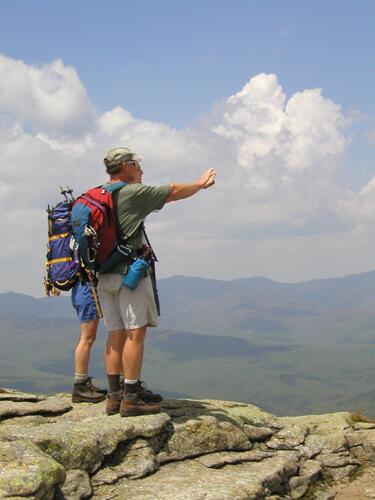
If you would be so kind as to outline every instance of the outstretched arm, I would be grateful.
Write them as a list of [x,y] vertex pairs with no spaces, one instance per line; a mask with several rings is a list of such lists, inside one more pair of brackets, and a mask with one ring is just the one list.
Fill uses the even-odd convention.
[[171,184],[171,193],[166,202],[166,203],[183,199],[187,198],[192,196],[198,192],[202,189],[206,189],[210,187],[215,183],[215,179],[216,173],[214,169],[210,168],[196,181],[192,183],[184,184]]

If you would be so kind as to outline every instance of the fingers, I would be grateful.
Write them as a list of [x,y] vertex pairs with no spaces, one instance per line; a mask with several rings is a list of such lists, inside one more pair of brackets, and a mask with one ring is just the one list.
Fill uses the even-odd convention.
[[216,170],[215,172],[214,168],[209,168],[211,169],[207,170],[204,176],[205,178],[204,187],[205,189],[212,186],[215,182]]
[[215,169],[211,167],[203,174],[199,181],[202,189],[205,189],[211,186],[215,183],[215,179],[216,173]]
[[214,168],[210,168],[209,171],[209,180],[213,182],[214,184],[214,180],[216,175],[216,170],[215,172]]

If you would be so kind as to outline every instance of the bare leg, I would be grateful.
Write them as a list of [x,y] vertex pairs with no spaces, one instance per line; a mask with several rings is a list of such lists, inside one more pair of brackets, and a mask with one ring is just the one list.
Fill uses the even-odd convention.
[[80,323],[80,339],[75,350],[75,373],[74,388],[72,394],[72,401],[75,403],[85,402],[94,403],[99,403],[105,399],[105,394],[91,383],[91,379],[88,379],[88,370],[91,348],[96,338],[96,334],[99,321],[100,320],[96,319],[84,323]]
[[105,362],[107,373],[107,375],[118,375],[122,370],[122,356],[124,348],[126,337],[126,331],[123,329],[108,332],[108,339],[106,344],[105,353]]
[[147,327],[145,326],[140,328],[126,331],[126,340],[123,352],[122,361],[124,369],[125,378],[132,380],[139,380],[142,366],[144,349],[144,342],[147,331]]
[[91,348],[95,341],[99,320],[95,319],[84,323],[80,323],[80,338],[75,350],[75,372],[82,374],[87,374]]

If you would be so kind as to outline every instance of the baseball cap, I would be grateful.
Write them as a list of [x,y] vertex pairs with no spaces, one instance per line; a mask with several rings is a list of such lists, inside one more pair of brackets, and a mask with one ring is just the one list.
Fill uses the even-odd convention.
[[108,167],[113,167],[119,165],[124,162],[135,161],[140,161],[143,159],[128,148],[124,147],[117,147],[108,151],[104,159],[104,164]]

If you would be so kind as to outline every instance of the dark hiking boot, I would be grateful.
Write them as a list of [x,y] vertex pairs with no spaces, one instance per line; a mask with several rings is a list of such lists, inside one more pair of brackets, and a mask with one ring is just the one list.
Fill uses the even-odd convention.
[[75,383],[74,388],[72,394],[72,402],[75,403],[87,402],[88,403],[98,403],[104,401],[106,397],[103,393],[98,392],[94,390],[93,386],[89,384],[88,385],[86,380],[84,383]]
[[120,392],[113,393],[109,393],[107,397],[106,406],[106,414],[109,415],[113,415],[119,413],[122,396],[122,391],[118,391]]
[[106,395],[107,395],[108,392],[107,389],[103,389],[99,388],[92,383],[92,377],[88,377],[87,382],[86,380],[86,385],[95,391],[95,392],[100,393]]
[[143,381],[139,381],[137,382],[138,388],[138,394],[141,399],[146,403],[159,403],[164,400],[163,399],[161,395],[152,392]]
[[120,414],[122,417],[133,416],[139,416],[153,414],[160,412],[160,405],[156,403],[153,404],[147,403],[141,399],[137,393],[128,393],[123,395],[120,406]]

